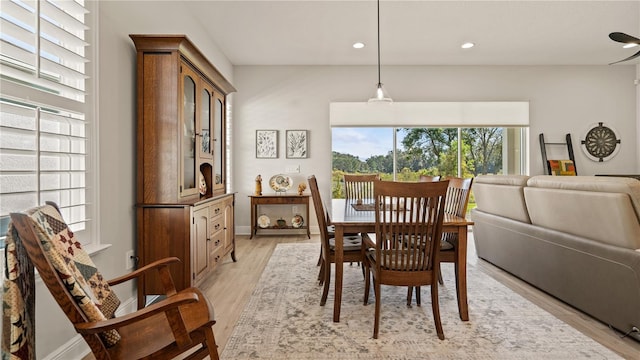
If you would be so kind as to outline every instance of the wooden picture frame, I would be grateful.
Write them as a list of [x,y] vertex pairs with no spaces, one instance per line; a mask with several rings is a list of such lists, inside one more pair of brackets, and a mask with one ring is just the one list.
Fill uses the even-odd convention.
[[256,130],[256,158],[273,159],[278,157],[278,130]]
[[286,158],[294,159],[297,158],[308,158],[308,130],[286,130]]

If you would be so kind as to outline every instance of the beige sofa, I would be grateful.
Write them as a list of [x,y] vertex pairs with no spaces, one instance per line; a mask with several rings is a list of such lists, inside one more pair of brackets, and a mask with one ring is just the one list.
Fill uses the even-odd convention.
[[[529,283],[624,333],[640,328],[640,181],[631,178],[579,176],[571,177],[541,176],[487,176],[476,177],[473,190],[478,207],[470,213],[475,224],[473,230],[478,256],[513,274]],[[640,334],[636,331],[629,334],[640,341]]]

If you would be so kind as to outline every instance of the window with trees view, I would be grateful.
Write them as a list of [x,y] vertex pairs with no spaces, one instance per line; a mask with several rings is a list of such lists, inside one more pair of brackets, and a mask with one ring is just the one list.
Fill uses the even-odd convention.
[[526,174],[525,156],[527,128],[480,127],[472,128],[428,128],[333,127],[332,132],[332,198],[344,198],[342,179],[344,173],[379,173],[383,179],[401,181],[417,181],[420,175],[438,175],[442,177],[473,177],[480,174]]

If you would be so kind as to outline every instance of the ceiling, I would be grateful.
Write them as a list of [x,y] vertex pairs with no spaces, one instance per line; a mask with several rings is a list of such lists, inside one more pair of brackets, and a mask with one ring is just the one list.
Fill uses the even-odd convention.
[[[640,0],[628,1],[480,1],[382,0],[380,4],[381,65],[604,65],[631,56],[640,48],[625,49],[608,38],[609,33],[617,31],[640,37]],[[376,12],[376,0],[337,1],[333,0],[301,1],[243,1],[206,1],[201,0],[183,3],[234,65],[375,65],[377,61]],[[355,41],[365,42],[366,48],[358,50],[351,48]],[[474,42],[476,47],[464,50],[460,47],[463,42]],[[639,58],[618,65],[640,64]]]

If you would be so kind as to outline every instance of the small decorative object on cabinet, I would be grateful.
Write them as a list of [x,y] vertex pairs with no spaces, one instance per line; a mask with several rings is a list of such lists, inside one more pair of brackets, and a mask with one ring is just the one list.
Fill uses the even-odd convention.
[[270,188],[276,192],[285,192],[292,188],[293,182],[292,178],[285,175],[279,174],[271,177],[269,181]]
[[[137,176],[136,184],[137,248],[140,267],[166,257],[176,256],[182,261],[169,267],[178,290],[198,285],[228,253],[235,262],[234,194],[227,193],[225,168],[226,132],[226,96],[236,90],[184,35],[130,35],[137,50]],[[144,307],[147,295],[164,294],[159,276],[150,276],[138,280],[138,308]]]
[[303,195],[303,194],[307,187],[306,183],[300,183],[298,186],[298,193],[299,195]]
[[292,219],[292,224],[293,228],[301,228],[304,224],[304,220],[302,216],[298,214],[299,215],[295,215]]
[[262,180],[261,175],[258,175],[255,180],[255,193],[254,195],[258,196],[262,195]]
[[258,226],[261,228],[266,229],[264,228],[269,228],[271,224],[270,219],[268,216],[263,214],[259,217],[258,218]]

